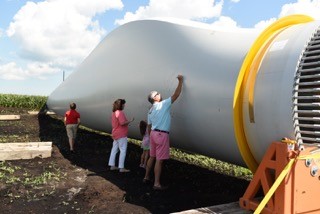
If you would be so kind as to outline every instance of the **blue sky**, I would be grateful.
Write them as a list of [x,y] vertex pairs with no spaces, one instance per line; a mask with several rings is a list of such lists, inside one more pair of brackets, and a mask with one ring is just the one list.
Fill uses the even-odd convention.
[[48,96],[63,80],[63,73],[66,79],[107,34],[121,25],[131,21],[159,17],[172,17],[206,23],[213,28],[217,27],[230,29],[245,28],[255,28],[260,31],[279,18],[293,14],[306,14],[320,21],[320,0],[300,0],[296,1],[282,0],[153,0],[37,0],[30,1],[19,0],[0,0],[0,93],[39,95]]

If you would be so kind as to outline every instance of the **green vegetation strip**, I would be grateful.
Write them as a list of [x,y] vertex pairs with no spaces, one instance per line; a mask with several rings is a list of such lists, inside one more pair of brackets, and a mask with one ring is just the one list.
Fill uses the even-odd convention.
[[252,172],[249,169],[239,166],[225,162],[212,158],[205,156],[197,154],[192,154],[179,150],[180,149],[171,148],[170,153],[172,158],[179,161],[197,166],[204,168],[209,169],[218,173],[247,180],[251,180],[253,176]]

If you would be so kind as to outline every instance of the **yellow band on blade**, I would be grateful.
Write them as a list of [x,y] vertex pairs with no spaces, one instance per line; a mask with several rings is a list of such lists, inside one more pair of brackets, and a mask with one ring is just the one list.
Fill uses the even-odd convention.
[[[259,66],[254,66],[253,64],[260,63],[268,47],[271,44],[270,39],[274,39],[276,37],[274,35],[278,33],[282,30],[293,25],[310,22],[314,20],[311,17],[303,15],[292,15],[280,19],[275,22],[263,31],[255,41],[246,56],[241,67],[236,84],[234,93],[233,108],[233,116],[235,135],[240,153],[246,164],[251,171],[255,172],[258,166],[258,164],[250,150],[245,134],[244,130],[243,111],[243,106],[244,89],[248,81],[248,77],[251,72],[257,73]],[[259,56],[258,60],[260,60],[260,62],[255,62],[256,56]],[[249,95],[253,95],[254,93],[249,91]],[[251,81],[255,81],[255,78],[251,78]],[[254,90],[254,87],[250,87],[251,90]]]

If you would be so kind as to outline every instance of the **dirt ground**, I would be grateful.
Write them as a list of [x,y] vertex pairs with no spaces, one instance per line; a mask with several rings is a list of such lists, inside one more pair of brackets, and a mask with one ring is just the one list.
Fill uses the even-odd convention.
[[[81,129],[79,130],[75,154],[69,154],[68,141],[63,123],[60,118],[44,114],[32,115],[28,114],[26,109],[20,109],[0,107],[1,114],[21,114],[21,121],[0,121],[0,137],[10,141],[25,142],[51,141],[53,145],[52,157],[43,159],[39,158],[27,160],[2,161],[2,165],[9,166],[18,170],[11,172],[17,179],[11,182],[0,181],[0,213],[44,213],[48,214],[53,213],[168,213],[238,201],[243,194],[249,183],[245,180],[239,179],[216,173],[213,171],[173,160],[168,160],[164,165],[162,180],[164,184],[169,186],[168,190],[160,191],[152,190],[152,184],[143,184],[144,169],[139,167],[141,149],[136,145],[129,143],[126,161],[126,167],[130,169],[131,173],[121,173],[108,170],[107,164],[112,145],[111,137]],[[46,176],[46,181],[38,184],[30,182],[26,185],[26,178],[29,174],[34,179]],[[2,172],[5,167],[0,168],[0,176]]]

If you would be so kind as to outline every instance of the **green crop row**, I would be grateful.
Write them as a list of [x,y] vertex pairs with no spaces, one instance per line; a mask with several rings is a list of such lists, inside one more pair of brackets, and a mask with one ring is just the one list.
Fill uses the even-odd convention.
[[25,108],[33,110],[40,110],[45,104],[47,100],[47,96],[42,96],[26,95],[6,94],[0,94],[0,106],[7,107]]

